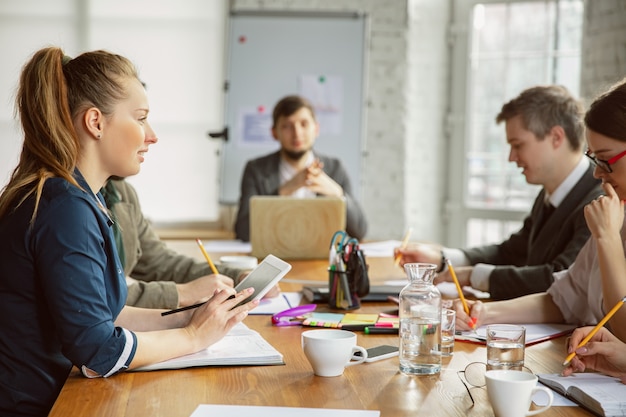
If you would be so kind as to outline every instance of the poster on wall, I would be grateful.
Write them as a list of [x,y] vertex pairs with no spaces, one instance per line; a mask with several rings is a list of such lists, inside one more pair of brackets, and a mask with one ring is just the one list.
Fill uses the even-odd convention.
[[239,110],[238,134],[235,136],[238,140],[237,146],[241,148],[250,147],[267,147],[277,144],[271,133],[272,121],[271,113],[267,111],[264,106],[253,107],[253,106],[241,107]]

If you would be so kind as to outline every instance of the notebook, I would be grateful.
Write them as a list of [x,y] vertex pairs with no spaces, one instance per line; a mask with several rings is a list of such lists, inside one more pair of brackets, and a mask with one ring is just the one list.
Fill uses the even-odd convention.
[[612,377],[597,373],[589,372],[591,373],[576,373],[564,378],[558,374],[538,374],[539,381],[570,399],[574,400],[585,408],[600,416],[626,416],[626,386],[617,378]]
[[328,259],[330,243],[335,232],[339,230],[345,230],[346,220],[346,213],[345,200],[341,198],[324,197],[308,198],[282,197],[276,196],[253,196],[250,200],[250,239],[252,255],[258,258],[263,258],[270,253],[282,259]]
[[165,369],[178,369],[201,366],[233,366],[256,365],[284,365],[283,355],[278,351],[257,332],[249,328],[241,322],[236,325],[220,340],[207,348],[196,353],[175,358],[158,363],[137,368],[136,371],[149,371]]

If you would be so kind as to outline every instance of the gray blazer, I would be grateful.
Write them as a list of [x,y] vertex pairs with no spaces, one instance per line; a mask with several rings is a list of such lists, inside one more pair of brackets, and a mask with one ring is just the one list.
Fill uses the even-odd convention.
[[492,299],[496,300],[513,298],[528,294],[546,291],[553,281],[552,273],[569,268],[574,261],[578,253],[590,236],[583,212],[584,206],[603,193],[599,181],[593,177],[594,166],[590,166],[584,175],[539,230],[537,223],[544,200],[545,190],[541,191],[537,197],[529,216],[525,218],[522,229],[512,235],[502,243],[463,250],[472,265],[479,263],[496,265],[489,278],[489,289]]
[[[250,161],[246,164],[242,178],[239,207],[234,228],[237,238],[248,242],[250,237],[249,222],[249,199],[255,195],[278,195],[280,185],[279,172],[280,155],[279,151]],[[351,186],[347,173],[338,159],[315,154],[323,164],[324,172],[340,185],[343,189],[346,201],[346,231],[350,236],[360,240],[365,236],[367,229],[367,223],[363,212],[359,204],[351,195]]]
[[[138,281],[129,286],[126,304],[137,307],[170,309],[179,307],[178,291],[176,287],[176,283],[185,283],[202,276],[213,274],[207,263],[178,253],[168,248],[166,244],[157,235],[149,221],[143,215],[135,189],[128,182],[121,180],[112,180],[120,201],[110,208],[121,231],[125,257],[124,273]],[[246,271],[238,268],[231,268],[216,263],[217,271],[234,279],[235,283],[241,280]]]

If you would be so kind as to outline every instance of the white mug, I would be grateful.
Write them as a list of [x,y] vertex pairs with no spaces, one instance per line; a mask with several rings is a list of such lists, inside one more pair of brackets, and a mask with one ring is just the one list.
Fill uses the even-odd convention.
[[[488,397],[496,417],[519,417],[532,416],[541,413],[551,407],[553,400],[553,394],[549,388],[537,385],[538,378],[534,374],[527,372],[515,370],[487,370],[485,375]],[[537,410],[529,411],[532,395],[538,391],[544,391],[548,396],[549,400],[547,405]]]
[[[315,375],[326,377],[332,377],[342,375],[345,367],[363,363],[367,357],[367,352],[363,347],[355,345],[357,338],[355,333],[343,330],[329,329],[321,329],[319,330],[311,330],[303,332],[301,336],[301,341],[303,350],[314,371]],[[358,351],[362,356],[357,360],[352,360],[353,354]]]

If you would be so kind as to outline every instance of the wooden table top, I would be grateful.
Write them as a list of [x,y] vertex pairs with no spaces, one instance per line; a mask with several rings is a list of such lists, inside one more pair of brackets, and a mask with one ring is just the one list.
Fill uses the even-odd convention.
[[[284,355],[285,366],[208,367],[146,372],[125,372],[109,378],[89,379],[80,376],[76,370],[71,373],[50,415],[54,417],[80,416],[189,417],[199,404],[224,404],[347,409],[381,410],[381,417],[428,416],[494,416],[484,388],[471,388],[477,404],[473,405],[457,374],[470,362],[486,360],[486,347],[478,344],[456,342],[454,356],[444,359],[441,374],[432,376],[406,376],[398,371],[398,357],[349,367],[342,376],[329,378],[315,376],[301,349],[300,335],[304,329],[297,327],[272,327],[269,316],[251,316],[245,319],[244,323],[258,332]],[[560,372],[565,350],[565,337],[526,347],[525,363],[536,373],[551,373]],[[285,291],[299,290],[298,280],[324,280],[327,263],[323,261],[296,261],[281,288]],[[381,283],[385,280],[405,277],[401,269],[394,266],[391,258],[368,258],[372,283]],[[398,345],[398,337],[393,335],[366,335],[357,332],[357,343],[366,348],[382,344]],[[553,407],[540,415],[547,417],[558,416],[592,416],[583,409],[576,407]],[[385,303],[364,303],[358,312],[370,313],[390,310],[395,306]],[[324,310],[326,306],[320,305],[317,310]]]

